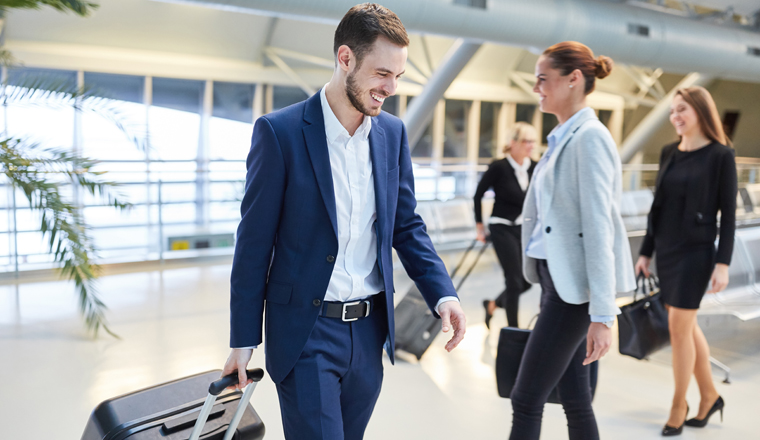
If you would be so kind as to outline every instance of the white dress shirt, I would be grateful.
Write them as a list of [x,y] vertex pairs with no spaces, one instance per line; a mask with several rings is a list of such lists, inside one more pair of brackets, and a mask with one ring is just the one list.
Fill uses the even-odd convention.
[[[374,225],[377,215],[376,210],[374,182],[368,137],[372,126],[372,118],[365,115],[362,123],[351,137],[334,114],[326,97],[326,86],[321,89],[320,94],[335,194],[339,246],[334,268],[324,301],[334,301],[345,302],[363,299],[383,291],[384,287],[377,260],[377,237]],[[455,296],[440,298],[435,308],[436,312],[441,304],[448,301],[459,301]]]
[[361,124],[352,137],[347,131],[334,114],[327,100],[324,87],[320,93],[336,204],[338,243],[338,249],[332,274],[324,301],[334,301],[343,302],[363,299],[385,290],[377,261],[378,250],[375,223],[377,217],[372,167],[368,137],[372,126],[372,118],[365,115]]
[[[527,190],[529,183],[529,175],[528,171],[531,165],[531,160],[529,157],[525,157],[522,164],[518,164],[509,153],[506,158],[513,169],[517,180],[523,192]],[[504,218],[493,216],[489,217],[489,224],[502,224],[510,226],[515,226],[522,225],[523,221],[523,216],[522,213],[512,221]]]
[[[534,184],[536,188],[535,194],[537,210],[536,223],[527,247],[525,251],[526,255],[532,258],[539,259],[547,259],[544,243],[544,236],[545,232],[541,220],[541,215],[542,209],[540,196],[546,169],[546,164],[557,147],[559,143],[564,137],[567,131],[580,116],[585,112],[595,112],[591,107],[586,107],[577,112],[564,123],[554,128],[547,138],[548,147],[546,152],[538,163],[534,172]],[[599,315],[591,315],[591,322],[607,322],[614,321],[615,316]]]

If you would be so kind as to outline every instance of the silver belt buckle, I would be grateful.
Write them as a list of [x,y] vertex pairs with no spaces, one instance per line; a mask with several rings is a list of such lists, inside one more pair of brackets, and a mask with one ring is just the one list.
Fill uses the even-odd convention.
[[360,318],[349,318],[351,319],[346,318],[347,311],[347,307],[352,306],[358,305],[362,303],[366,303],[366,309],[365,318],[369,316],[370,310],[370,302],[367,300],[363,301],[356,301],[348,303],[344,303],[343,306],[342,314],[341,318],[343,322],[350,322],[358,320]]

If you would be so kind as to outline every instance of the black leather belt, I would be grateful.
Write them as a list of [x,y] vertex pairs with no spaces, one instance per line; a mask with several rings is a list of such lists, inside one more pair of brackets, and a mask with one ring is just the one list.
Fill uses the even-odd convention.
[[320,315],[326,317],[340,319],[345,322],[349,322],[368,317],[370,313],[375,306],[375,300],[374,295],[370,297],[359,301],[343,302],[323,302],[322,309]]

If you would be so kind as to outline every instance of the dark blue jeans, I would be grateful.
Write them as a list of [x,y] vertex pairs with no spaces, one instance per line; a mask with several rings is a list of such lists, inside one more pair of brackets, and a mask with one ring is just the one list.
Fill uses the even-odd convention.
[[591,403],[589,366],[582,366],[586,349],[586,338],[590,322],[588,303],[577,305],[565,303],[558,295],[552,280],[545,260],[538,260],[538,273],[542,289],[540,314],[527,344],[511,399],[513,408],[513,420],[510,440],[539,440],[543,409],[551,391],[558,386],[559,396],[567,417],[570,440],[599,440],[599,434]]

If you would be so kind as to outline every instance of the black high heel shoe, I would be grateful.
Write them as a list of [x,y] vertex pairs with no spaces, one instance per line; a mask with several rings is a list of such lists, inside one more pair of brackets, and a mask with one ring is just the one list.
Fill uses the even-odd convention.
[[490,322],[493,316],[493,314],[489,313],[488,308],[489,310],[489,306],[490,300],[483,300],[483,304],[485,311],[485,322],[486,326],[490,331]]
[[662,436],[676,436],[682,434],[683,428],[686,423],[686,418],[688,415],[689,407],[687,403],[687,410],[686,414],[684,418],[684,422],[678,427],[673,427],[666,424],[662,431]]
[[696,418],[693,418],[685,422],[686,426],[702,428],[706,426],[710,418],[715,412],[720,411],[721,417],[721,423],[723,420],[723,410],[725,406],[725,402],[720,395],[713,405],[704,419],[700,420]]

